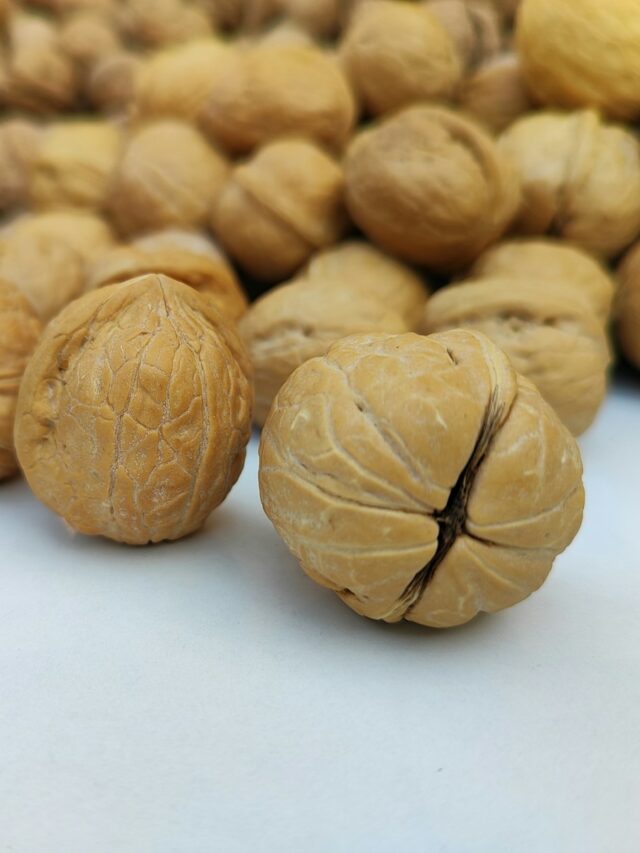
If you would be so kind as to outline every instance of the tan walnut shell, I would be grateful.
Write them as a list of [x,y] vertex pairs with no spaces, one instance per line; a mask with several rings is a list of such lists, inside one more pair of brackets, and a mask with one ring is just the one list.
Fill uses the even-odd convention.
[[330,38],[336,35],[339,30],[342,19],[342,8],[345,0],[280,0],[280,7],[286,16],[309,33],[318,38]]
[[603,123],[594,111],[582,111],[567,114],[548,112],[534,113],[515,122],[501,137],[500,149],[515,164],[519,174],[523,192],[521,208],[515,228],[523,234],[555,234],[595,254],[611,257],[631,243],[640,230],[640,147],[636,138],[629,130]]
[[94,64],[85,82],[86,95],[90,103],[101,112],[118,115],[128,110],[133,101],[137,78],[143,68],[144,62],[142,58],[132,51],[123,50],[113,54],[103,57]]
[[625,356],[636,368],[640,369],[640,243],[633,246],[625,256],[619,268],[620,287],[616,307],[616,321],[618,341]]
[[605,398],[610,354],[608,341],[601,322],[572,292],[561,291],[554,282],[542,280],[535,283],[504,278],[487,278],[443,288],[430,299],[425,310],[423,331],[427,334],[459,328],[471,329],[483,333],[505,352],[516,370],[535,384],[542,396],[554,409],[565,425],[577,436],[585,431],[594,420]]
[[194,227],[204,225],[227,177],[228,167],[226,160],[211,147],[197,129],[184,121],[167,119],[150,123],[134,133],[128,142],[114,176],[108,206],[118,230],[126,236],[167,226]]
[[528,85],[538,100],[551,106],[570,108],[591,106],[614,118],[629,120],[640,117],[640,91],[638,85],[640,74],[640,6],[633,0],[523,0],[517,20],[517,43]]
[[15,436],[19,462],[34,493],[76,531],[138,545],[183,537],[199,529],[227,494],[241,472],[250,431],[251,399],[248,360],[238,338],[213,305],[188,287],[163,276],[149,276],[85,294],[49,325],[25,373],[18,401]]
[[195,5],[181,0],[127,0],[117,6],[117,20],[122,33],[129,40],[146,47],[161,47],[211,35],[213,30],[209,16]]
[[116,53],[122,49],[122,44],[111,16],[103,12],[91,10],[80,10],[71,14],[61,25],[59,34],[61,47],[66,55],[74,61],[77,71],[81,74],[86,74],[99,59]]
[[10,119],[0,123],[0,211],[27,203],[33,165],[37,155],[42,136],[42,129],[35,123],[22,119]]
[[347,206],[354,220],[370,239],[384,249],[407,261],[447,270],[464,267],[504,233],[516,212],[519,202],[519,187],[509,163],[503,158],[491,137],[475,123],[448,109],[414,105],[361,132],[350,145],[345,164]]
[[500,16],[494,6],[486,0],[429,0],[422,4],[437,18],[449,35],[456,47],[466,69],[472,69],[499,53],[503,42]]
[[14,474],[18,468],[14,450],[13,436],[15,412],[20,383],[27,363],[38,341],[41,331],[41,323],[28,300],[12,285],[0,279],[0,481]]
[[533,109],[533,105],[525,84],[521,70],[519,57],[512,53],[505,53],[494,57],[480,65],[477,69],[464,83],[461,89],[459,102],[462,109],[489,129],[497,133],[502,131],[519,118]]
[[214,211],[213,230],[223,246],[242,268],[258,279],[266,281],[281,281],[293,273],[318,249],[336,243],[349,226],[344,204],[344,179],[341,165],[310,140],[292,138],[279,140],[264,145],[247,162],[236,167],[221,194]]
[[428,100],[447,100],[451,98],[461,78],[462,66],[453,42],[436,17],[426,7],[387,0],[377,0],[359,6],[355,12],[341,42],[340,53],[343,65],[359,99],[370,114],[379,115],[417,101]]
[[494,612],[520,602],[543,584],[557,555],[567,547],[580,527],[584,499],[578,445],[531,383],[516,373],[506,357],[481,334],[457,331],[424,339],[418,336],[360,335],[338,342],[322,357],[305,362],[280,390],[263,431],[260,450],[260,492],[264,510],[309,577],[336,592],[356,613],[394,623],[403,619],[438,628],[464,624],[481,611]]
[[353,95],[336,61],[317,48],[297,45],[264,45],[237,52],[216,82],[211,95],[200,116],[201,126],[209,136],[231,152],[246,153],[275,137],[293,133],[309,137],[332,148],[341,148],[350,136],[355,120],[355,107]]

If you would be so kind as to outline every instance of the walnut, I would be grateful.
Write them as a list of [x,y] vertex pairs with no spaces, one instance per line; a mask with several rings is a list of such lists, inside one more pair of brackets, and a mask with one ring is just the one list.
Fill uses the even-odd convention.
[[625,256],[619,269],[620,287],[616,308],[616,326],[618,341],[625,356],[635,367],[640,369],[640,243],[636,243]]
[[17,462],[14,451],[13,432],[15,411],[19,387],[25,367],[38,341],[41,331],[41,323],[27,299],[12,285],[0,279],[0,481],[14,474],[17,470]]
[[525,85],[521,70],[519,57],[512,53],[506,53],[495,57],[480,65],[473,75],[464,82],[460,95],[460,104],[462,109],[489,129],[495,132],[501,132],[521,116],[532,110],[533,106]]
[[226,496],[242,470],[251,421],[251,390],[248,361],[237,335],[210,302],[185,285],[163,276],[151,275],[86,294],[58,316],[48,327],[26,370],[18,401],[15,434],[17,456],[34,494],[78,532],[135,544],[177,539],[198,530]]
[[358,96],[369,113],[378,115],[416,101],[437,99],[446,100],[452,96],[461,78],[462,68],[454,44],[435,16],[425,7],[383,0],[359,5],[343,37],[340,52],[344,66]]
[[268,281],[281,281],[294,272],[318,249],[336,243],[347,228],[347,219],[343,204],[344,184],[342,169],[332,158],[312,142],[302,139],[283,139],[265,145],[246,163],[237,167],[223,191],[214,212],[214,232],[230,255],[246,270],[258,279]]
[[632,120],[640,116],[640,92],[637,82],[640,75],[640,8],[635,0],[523,0],[517,20],[517,43],[525,76],[534,96],[544,104],[568,108],[591,106],[616,119]]
[[423,4],[440,22],[451,38],[457,49],[465,68],[472,69],[499,53],[502,43],[501,21],[496,9],[486,0],[428,0]]
[[522,1],[523,0],[488,0],[505,20],[507,22],[512,22]]
[[88,213],[53,212],[36,215],[25,215],[10,225],[0,236],[0,278],[13,284],[29,299],[38,315],[46,321],[55,316],[65,305],[84,291],[87,265],[92,259],[113,245],[113,237],[109,228],[102,220]]
[[108,204],[118,230],[125,235],[172,225],[183,227],[197,227],[205,223],[227,176],[228,167],[226,162],[193,126],[178,120],[162,120],[150,124],[135,132],[129,140],[115,175]]
[[593,253],[611,257],[631,243],[640,230],[640,147],[634,135],[626,129],[603,123],[594,111],[581,111],[568,114],[544,112],[521,118],[502,135],[500,142],[501,151],[517,165],[523,189],[522,203],[516,227],[523,234],[556,234]]
[[445,270],[464,267],[503,234],[515,214],[519,200],[519,188],[509,163],[500,155],[494,142],[484,131],[462,116],[443,108],[415,105],[358,134],[348,150],[345,167],[347,206],[355,222],[371,240],[405,260]]
[[313,39],[311,35],[299,25],[286,18],[284,18],[266,30],[259,33],[253,36],[254,44],[256,41],[263,46],[275,46],[290,45],[307,47],[313,45]]
[[571,290],[561,290],[552,280],[527,281],[505,277],[478,279],[442,289],[429,300],[425,310],[423,330],[426,334],[458,328],[467,328],[483,333],[507,354],[516,370],[535,384],[543,397],[554,409],[565,425],[576,435],[583,433],[592,423],[605,398],[610,354],[607,338],[601,322]]
[[65,54],[73,60],[80,74],[86,74],[99,59],[119,52],[122,48],[122,44],[110,15],[92,10],[82,10],[74,13],[62,23],[59,34],[61,47]]
[[282,11],[291,19],[309,33],[318,38],[330,38],[336,35],[340,27],[342,17],[342,0],[279,0]]
[[240,153],[247,152],[277,136],[292,133],[308,136],[333,148],[341,148],[351,133],[355,120],[355,107],[352,93],[336,62],[318,48],[286,44],[282,45],[261,45],[237,52],[218,79],[200,116],[200,123],[206,133],[230,151]]
[[86,82],[86,95],[90,103],[100,111],[117,114],[126,111],[133,102],[138,77],[144,66],[144,62],[141,57],[130,51],[121,51],[102,58],[95,63]]
[[30,0],[28,6],[43,10],[60,17],[72,13],[86,11],[99,12],[113,14],[121,0]]
[[264,429],[260,449],[260,494],[266,513],[310,578],[331,589],[358,614],[391,622],[406,620],[441,628],[467,623],[480,611],[494,612],[522,601],[542,585],[556,556],[568,546],[580,527],[584,501],[578,445],[531,383],[516,373],[506,357],[482,335],[457,331],[425,338],[414,335],[358,335],[334,344],[325,356],[308,361],[292,375],[279,392]]
[[42,136],[42,129],[37,125],[27,120],[19,119],[10,119],[0,123],[0,210],[22,205],[27,201],[33,163],[36,158]]
[[121,130],[114,125],[101,120],[74,120],[50,124],[45,131],[34,161],[29,194],[32,205],[40,210],[67,207],[100,210],[105,205],[109,188],[119,159],[123,142]]
[[496,245],[478,258],[471,271],[472,277],[497,277],[529,281],[534,284],[539,281],[547,281],[562,290],[575,289],[578,298],[587,303],[587,307],[600,318],[604,325],[607,321],[610,313],[615,290],[614,281],[605,268],[591,256],[577,248],[558,240],[545,238],[535,239],[510,240]]
[[116,17],[121,31],[127,39],[146,47],[157,47],[184,42],[194,39],[210,36],[213,31],[210,19],[206,12],[192,3],[181,0],[127,0],[118,7]]

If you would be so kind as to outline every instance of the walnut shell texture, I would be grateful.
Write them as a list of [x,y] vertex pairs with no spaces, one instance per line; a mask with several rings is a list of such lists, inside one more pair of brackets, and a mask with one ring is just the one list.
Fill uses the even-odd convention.
[[19,395],[15,435],[18,459],[35,494],[78,532],[135,544],[177,539],[199,529],[213,509],[222,502],[242,470],[250,430],[251,398],[248,361],[239,339],[211,303],[186,286],[165,277],[153,275],[85,294],[51,323],[27,368]]
[[27,200],[32,169],[42,137],[42,129],[34,123],[21,119],[10,119],[0,123],[0,209],[5,209],[24,204]]
[[640,244],[635,244],[625,256],[619,268],[620,288],[616,308],[616,319],[618,340],[624,354],[631,364],[640,370]]
[[457,331],[424,339],[418,336],[360,335],[336,343],[325,356],[305,362],[280,390],[263,431],[260,450],[260,493],[266,513],[310,578],[335,591],[345,603],[362,615],[393,622],[403,619],[441,628],[462,624],[481,611],[495,612],[523,600],[544,583],[555,557],[570,544],[580,526],[584,499],[578,445],[532,385],[516,373],[506,357],[481,334]]
[[493,132],[501,132],[516,120],[533,109],[533,105],[525,84],[520,65],[520,58],[514,53],[505,53],[494,57],[480,65],[477,69],[463,84],[460,95],[460,105],[463,110]]
[[209,36],[212,32],[211,22],[204,10],[198,9],[196,5],[179,0],[127,0],[117,7],[117,16],[120,29],[126,38],[145,47],[160,47]]
[[502,34],[500,17],[495,7],[485,0],[429,0],[424,5],[440,22],[451,38],[457,49],[466,69],[472,69],[499,53],[502,45]]

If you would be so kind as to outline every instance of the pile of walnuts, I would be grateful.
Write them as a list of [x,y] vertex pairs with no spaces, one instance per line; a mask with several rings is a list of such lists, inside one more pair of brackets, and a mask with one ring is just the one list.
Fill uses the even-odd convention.
[[514,604],[538,588],[580,527],[584,498],[577,437],[593,423],[604,398],[615,351],[640,369],[640,147],[633,123],[640,118],[640,4],[633,0],[165,0],[0,0],[0,480],[22,471],[35,494],[76,531],[134,545],[177,539],[198,530],[226,496],[241,472],[252,423],[262,428],[259,486],[265,511],[309,576],[370,618],[447,627]]

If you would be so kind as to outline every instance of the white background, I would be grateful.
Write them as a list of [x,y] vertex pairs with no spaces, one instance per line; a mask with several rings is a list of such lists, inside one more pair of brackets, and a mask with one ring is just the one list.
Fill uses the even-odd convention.
[[0,851],[10,853],[200,853],[244,851],[482,853],[639,853],[640,843],[640,383],[618,386],[593,430],[583,439],[588,503],[583,530],[539,593],[512,610],[441,634],[411,625],[389,626],[365,621],[303,576],[262,513],[257,495],[255,442],[242,479],[202,534],[180,543],[136,550],[70,535],[58,520],[37,504],[19,480],[0,489]]

